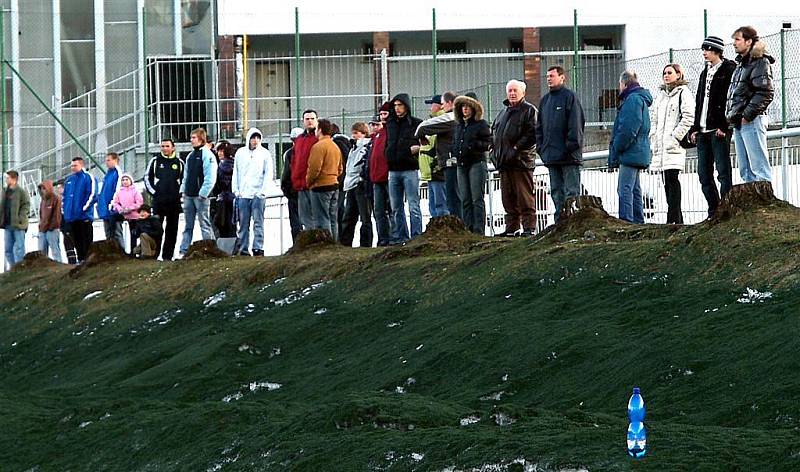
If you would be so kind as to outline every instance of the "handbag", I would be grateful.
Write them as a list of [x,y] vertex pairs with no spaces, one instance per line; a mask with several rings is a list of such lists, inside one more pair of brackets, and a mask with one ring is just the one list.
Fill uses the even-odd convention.
[[[680,147],[684,149],[691,149],[696,147],[696,143],[693,143],[690,138],[691,138],[691,127],[679,142]],[[678,121],[680,122],[682,119],[682,102],[681,104],[683,91],[682,89],[679,94],[679,117]]]

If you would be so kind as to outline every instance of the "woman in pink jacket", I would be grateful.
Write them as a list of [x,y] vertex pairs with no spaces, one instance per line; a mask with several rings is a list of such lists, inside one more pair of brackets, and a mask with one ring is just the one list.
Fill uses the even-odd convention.
[[130,174],[123,174],[121,181],[121,186],[113,197],[112,204],[113,209],[123,216],[125,220],[129,222],[129,228],[131,248],[136,247],[136,242],[133,236],[133,229],[140,217],[139,209],[143,203],[143,197],[133,184],[133,180]]

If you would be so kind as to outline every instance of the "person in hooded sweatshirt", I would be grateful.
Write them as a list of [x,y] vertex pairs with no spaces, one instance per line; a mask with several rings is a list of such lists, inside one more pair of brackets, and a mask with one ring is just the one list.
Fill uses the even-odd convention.
[[214,235],[210,220],[210,194],[216,181],[217,173],[216,158],[206,146],[206,131],[202,128],[197,128],[191,132],[190,139],[193,150],[187,157],[185,165],[183,179],[180,190],[184,197],[183,210],[185,217],[185,227],[179,253],[185,257],[193,238],[195,219],[199,221],[202,236],[203,240],[214,240]]
[[695,104],[694,97],[689,89],[680,64],[667,64],[662,71],[663,83],[657,95],[652,109],[650,138],[652,153],[651,171],[663,171],[664,186],[668,207],[666,224],[683,224],[681,205],[681,187],[678,174],[685,170],[686,151],[679,143],[689,133],[694,121]]
[[40,197],[38,248],[41,253],[57,262],[62,262],[60,234],[62,215],[61,202],[61,198],[55,191],[52,180],[45,180],[38,186]]
[[652,158],[649,138],[650,128],[650,119],[649,106],[654,102],[650,92],[639,85],[636,73],[632,71],[624,71],[619,79],[620,102],[614,124],[609,149],[608,168],[619,168],[618,185],[619,207],[619,219],[643,225],[644,219],[643,202],[640,183],[640,171],[649,167]]
[[113,209],[125,219],[129,223],[130,247],[134,248],[137,244],[135,236],[135,226],[140,217],[139,213],[139,209],[144,203],[142,195],[135,186],[131,175],[126,173],[122,175],[121,181],[122,185],[113,197],[112,204]]
[[[419,140],[415,137],[415,133],[422,120],[411,115],[411,101],[408,94],[400,93],[391,100],[392,107],[386,124],[387,138],[385,150],[389,171],[389,183],[388,187],[393,217],[395,224],[392,244],[400,244],[422,233],[422,220],[419,199],[419,168],[418,155],[420,147]],[[406,220],[404,199],[408,201],[410,216],[410,235]]]
[[259,129],[250,127],[245,140],[247,145],[239,149],[235,154],[232,181],[232,190],[236,198],[236,204],[239,223],[239,231],[237,237],[238,251],[239,255],[250,255],[250,229],[251,221],[253,227],[252,256],[263,256],[265,202],[268,195],[279,195],[279,190],[275,182],[275,174],[274,163],[270,152],[261,145],[262,135]]

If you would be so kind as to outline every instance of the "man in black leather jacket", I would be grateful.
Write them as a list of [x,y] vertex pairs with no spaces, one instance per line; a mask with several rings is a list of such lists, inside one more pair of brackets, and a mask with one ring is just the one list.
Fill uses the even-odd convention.
[[728,94],[726,108],[726,118],[734,128],[734,137],[738,162],[741,176],[745,182],[762,181],[771,181],[771,171],[767,151],[766,131],[768,122],[767,109],[774,97],[771,66],[776,61],[766,53],[766,45],[759,38],[755,29],[749,26],[744,26],[737,29],[732,36],[737,54],[736,60],[738,64],[733,74]]
[[507,98],[503,103],[507,106],[499,113],[492,126],[493,142],[492,158],[495,166],[500,172],[500,178],[502,202],[506,213],[505,221],[506,227],[505,231],[497,236],[514,236],[522,225],[523,235],[533,235],[536,225],[535,195],[533,173],[536,157],[536,138],[535,131],[538,111],[534,106],[525,100],[526,83],[516,80],[510,80],[506,86]]

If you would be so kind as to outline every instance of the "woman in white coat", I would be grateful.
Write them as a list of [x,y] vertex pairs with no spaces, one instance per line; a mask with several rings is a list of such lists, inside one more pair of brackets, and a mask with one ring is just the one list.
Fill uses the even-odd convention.
[[686,150],[680,146],[680,142],[686,135],[694,123],[695,98],[688,87],[681,66],[677,64],[669,64],[663,68],[663,83],[651,109],[651,128],[650,139],[653,156],[650,170],[662,171],[668,208],[667,224],[682,224],[681,199],[681,188],[678,174],[685,169]]

